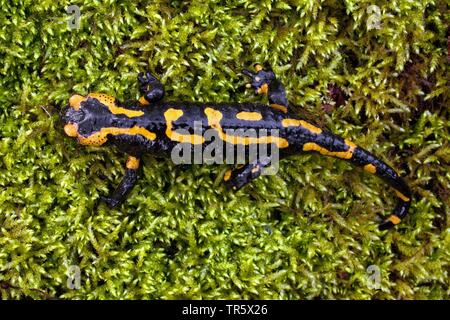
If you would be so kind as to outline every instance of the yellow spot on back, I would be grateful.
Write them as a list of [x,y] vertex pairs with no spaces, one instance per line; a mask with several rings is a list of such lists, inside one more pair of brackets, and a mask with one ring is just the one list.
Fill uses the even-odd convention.
[[376,167],[372,164],[368,164],[364,166],[364,170],[367,172],[372,173],[370,174],[375,174],[376,172]]
[[116,98],[105,94],[99,93],[91,93],[86,96],[92,98],[96,99],[108,108],[111,113],[116,114],[123,114],[130,118],[142,116],[144,113],[143,111],[133,110],[132,110],[117,106],[116,99]]
[[167,137],[173,141],[181,142],[182,143],[201,144],[205,142],[205,140],[203,136],[195,134],[181,134],[173,131],[173,124],[172,122],[177,120],[183,115],[183,111],[178,109],[170,108],[164,113],[167,128],[166,129],[166,133]]
[[352,148],[352,153],[353,151],[357,146],[356,144],[351,141],[347,139],[345,139],[345,143],[350,147],[351,150]]
[[287,113],[288,110],[287,107],[279,104],[271,104],[270,106],[275,109],[279,110],[285,113]]
[[175,121],[178,119],[183,115],[183,111],[179,109],[169,108],[164,114],[165,117],[167,121]]
[[135,170],[139,168],[140,162],[141,161],[137,158],[132,156],[129,156],[126,163],[126,167],[127,169],[131,169]]
[[262,119],[262,117],[261,113],[257,112],[247,112],[243,111],[236,114],[236,118],[241,120],[252,121],[258,121]]
[[410,198],[409,198],[404,195],[399,191],[394,189],[395,192],[397,196],[398,197],[405,202],[409,202],[410,200]]
[[401,219],[395,215],[390,215],[388,219],[386,219],[390,221],[395,225],[399,224],[401,221]]
[[222,114],[220,111],[207,107],[204,111],[207,117],[209,126],[213,128],[217,131],[219,138],[224,141],[231,144],[241,144],[245,145],[254,144],[269,144],[273,143],[277,145],[278,148],[285,148],[289,146],[289,144],[287,140],[283,138],[271,136],[253,137],[244,137],[226,134],[223,130],[220,124],[222,118]]
[[220,127],[220,122],[223,116],[221,112],[213,109],[211,108],[205,108],[204,113],[205,111],[206,117],[207,115],[209,125],[214,128]]
[[345,140],[346,143],[349,148],[347,151],[342,151],[336,152],[330,151],[326,149],[315,143],[310,142],[303,145],[303,151],[316,151],[323,155],[335,157],[343,159],[351,159],[353,155],[354,150],[357,146],[355,144],[347,140]]
[[303,120],[291,119],[287,118],[289,119],[283,119],[282,122],[283,127],[296,126],[301,126],[307,129],[311,132],[317,134],[318,134],[322,133],[322,129],[319,128]]
[[231,175],[231,170],[227,170],[224,175],[223,179],[225,180],[223,181],[228,181],[230,179]]
[[80,144],[87,145],[100,146],[107,141],[107,135],[111,134],[112,135],[140,135],[150,140],[155,140],[156,134],[147,130],[146,128],[135,126],[131,128],[125,128],[109,127],[103,128],[99,131],[94,133],[87,137],[82,136],[78,134],[78,140]]

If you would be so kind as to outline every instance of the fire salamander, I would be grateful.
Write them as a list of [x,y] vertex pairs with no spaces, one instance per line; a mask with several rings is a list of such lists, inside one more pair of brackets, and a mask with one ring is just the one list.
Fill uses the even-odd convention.
[[[256,63],[254,72],[245,69],[242,73],[251,78],[251,82],[246,86],[254,88],[256,94],[268,95],[269,104],[245,103],[215,103],[163,102],[164,92],[162,84],[149,72],[138,74],[138,81],[142,97],[137,101],[120,102],[115,98],[104,94],[92,93],[86,96],[74,95],[69,99],[69,104],[61,113],[65,133],[69,136],[77,139],[79,144],[95,146],[113,145],[128,155],[125,175],[115,190],[107,197],[101,197],[110,208],[120,204],[137,181],[141,156],[145,153],[160,155],[171,155],[175,146],[180,145],[189,146],[192,153],[196,150],[205,151],[208,147],[207,131],[214,133],[214,140],[221,142],[227,153],[230,149],[243,150],[247,156],[251,147],[270,146],[272,151],[262,157],[250,158],[242,165],[225,173],[224,178],[225,184],[236,190],[261,175],[262,170],[268,167],[275,149],[280,159],[289,155],[310,152],[346,160],[370,173],[378,176],[391,186],[398,202],[393,213],[378,226],[382,230],[388,229],[398,224],[407,214],[411,201],[411,190],[397,172],[371,153],[359,147],[349,140],[342,138],[299,118],[288,110],[288,102],[284,87],[271,70]],[[253,130],[257,135],[242,134],[246,130]]]

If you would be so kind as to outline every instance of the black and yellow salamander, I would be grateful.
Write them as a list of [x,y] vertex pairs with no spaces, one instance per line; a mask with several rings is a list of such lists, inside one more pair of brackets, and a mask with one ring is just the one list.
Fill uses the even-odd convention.
[[[287,156],[307,152],[315,152],[328,156],[346,160],[370,173],[377,175],[392,187],[398,201],[393,213],[378,226],[383,230],[388,229],[398,224],[407,214],[411,201],[411,192],[404,180],[391,167],[369,152],[359,147],[349,140],[342,138],[299,118],[288,110],[288,102],[284,88],[271,69],[255,63],[255,72],[244,70],[243,73],[252,79],[250,86],[254,88],[256,94],[268,95],[269,104],[245,103],[217,103],[163,102],[164,92],[162,84],[149,72],[138,74],[141,97],[138,101],[119,102],[116,98],[100,93],[91,93],[86,96],[74,95],[69,99],[69,104],[61,113],[65,133],[83,145],[100,146],[113,145],[128,155],[125,175],[117,188],[107,197],[101,198],[112,208],[122,202],[137,180],[141,156],[145,153],[171,156],[176,146],[187,146],[192,153],[206,152],[211,141],[221,142],[224,154],[234,150],[232,158],[237,159],[237,154],[244,152],[245,164],[224,173],[224,183],[236,191],[260,175],[271,163],[274,154],[280,159]],[[263,145],[267,148],[263,156],[250,156],[255,149],[257,154]]]

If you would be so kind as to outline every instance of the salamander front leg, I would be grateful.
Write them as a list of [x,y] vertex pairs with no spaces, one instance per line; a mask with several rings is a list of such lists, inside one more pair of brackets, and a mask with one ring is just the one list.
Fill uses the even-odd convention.
[[270,105],[274,108],[282,111],[287,113],[288,107],[288,101],[286,95],[285,89],[281,82],[277,78],[272,70],[263,68],[263,66],[259,64],[254,65],[256,73],[248,70],[243,70],[243,74],[244,74],[252,78],[252,82],[247,87],[252,87],[255,91],[255,94],[263,94],[268,95]]
[[225,173],[224,178],[224,182],[226,186],[236,191],[238,190],[248,183],[257,178],[261,175],[263,169],[270,165],[270,158],[266,158],[266,159],[255,161],[251,163],[246,164],[233,170],[229,170]]
[[120,183],[114,191],[107,197],[102,196],[99,198],[109,206],[107,207],[113,208],[121,204],[125,199],[130,190],[133,188],[138,178],[138,171],[140,163],[140,159],[132,156],[129,156],[126,163],[126,171],[124,176]]
[[138,74],[139,90],[142,95],[139,101],[142,105],[147,105],[152,102],[156,102],[162,99],[165,93],[164,88],[161,82],[149,72],[143,73],[142,72]]

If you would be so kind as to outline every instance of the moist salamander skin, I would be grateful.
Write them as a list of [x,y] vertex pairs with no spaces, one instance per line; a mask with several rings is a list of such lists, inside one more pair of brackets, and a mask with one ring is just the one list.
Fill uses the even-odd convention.
[[383,230],[391,228],[399,223],[407,214],[411,200],[411,193],[409,187],[396,171],[374,155],[351,142],[302,119],[290,112],[284,87],[271,70],[255,63],[255,71],[244,70],[243,73],[251,78],[251,87],[259,94],[268,96],[269,104],[247,103],[203,103],[162,101],[165,93],[161,83],[149,72],[139,74],[138,79],[141,97],[138,101],[127,101],[123,103],[113,97],[99,93],[91,93],[86,96],[74,95],[69,99],[69,104],[61,113],[65,133],[83,145],[102,146],[113,145],[128,155],[125,174],[121,182],[111,194],[101,199],[111,208],[121,204],[137,181],[141,156],[145,153],[167,156],[173,156],[174,147],[181,147],[194,155],[200,151],[203,154],[211,148],[210,142],[214,141],[222,156],[232,154],[233,161],[238,161],[239,152],[243,154],[244,164],[226,172],[224,176],[224,183],[233,190],[237,190],[261,175],[262,170],[270,166],[275,155],[280,159],[290,155],[312,152],[345,160],[381,178],[391,187],[398,201],[393,213],[384,220],[378,227]]

